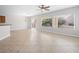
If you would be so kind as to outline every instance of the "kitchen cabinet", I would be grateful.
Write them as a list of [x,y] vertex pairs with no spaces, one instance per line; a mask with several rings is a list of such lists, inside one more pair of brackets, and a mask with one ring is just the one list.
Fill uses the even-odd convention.
[[0,16],[0,23],[5,23],[5,16]]

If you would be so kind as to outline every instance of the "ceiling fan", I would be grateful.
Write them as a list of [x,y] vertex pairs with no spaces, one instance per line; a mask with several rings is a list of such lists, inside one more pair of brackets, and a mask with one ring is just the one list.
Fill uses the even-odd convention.
[[39,5],[41,6],[37,6],[42,10],[40,11],[49,11],[50,6],[43,5]]

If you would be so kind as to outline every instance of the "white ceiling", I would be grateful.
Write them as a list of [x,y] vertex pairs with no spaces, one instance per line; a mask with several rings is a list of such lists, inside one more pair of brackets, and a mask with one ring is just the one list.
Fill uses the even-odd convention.
[[38,5],[0,5],[0,13],[4,13],[6,15],[16,15],[14,14],[18,15],[31,16],[35,15],[49,12],[58,10],[71,7],[74,7],[76,5],[51,5],[50,7],[50,11],[45,12],[41,12],[41,11],[38,7]]

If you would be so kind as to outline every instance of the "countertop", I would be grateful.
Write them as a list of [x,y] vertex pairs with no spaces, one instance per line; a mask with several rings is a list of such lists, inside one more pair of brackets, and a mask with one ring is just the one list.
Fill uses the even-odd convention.
[[12,24],[8,24],[0,23],[0,26],[10,26]]

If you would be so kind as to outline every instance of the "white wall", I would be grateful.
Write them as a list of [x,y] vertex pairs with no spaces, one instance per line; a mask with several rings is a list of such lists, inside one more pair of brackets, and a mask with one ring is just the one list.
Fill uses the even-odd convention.
[[15,15],[16,16],[12,15],[8,15],[7,17],[6,15],[6,22],[7,24],[11,24],[11,30],[16,30],[25,29],[26,27],[25,16],[21,16]]
[[[6,23],[8,24],[12,24],[10,26],[12,31],[13,30],[17,30],[26,29],[30,26],[28,25],[31,21],[30,22],[27,18],[27,16],[21,15],[19,14],[18,16],[16,12],[16,14],[9,13],[7,14],[5,13],[0,11],[0,15],[2,16],[6,16]],[[5,12],[6,12],[6,11],[5,10]],[[27,20],[28,20],[28,21],[27,22]]]
[[5,15],[5,14],[2,16],[6,16],[6,24],[10,24],[11,29],[10,27],[11,30],[16,30],[29,29],[31,28],[31,18],[30,17],[17,15],[16,14],[14,15],[15,14],[11,15]]
[[[75,7],[69,8],[60,10],[58,11],[54,11],[49,13],[41,14],[43,15],[38,15],[34,16],[37,20],[37,29],[41,31],[41,30],[44,31],[58,33],[72,36],[78,36],[79,38],[79,6],[77,6]],[[51,28],[53,27],[49,28],[45,28],[41,26],[41,17],[45,17],[43,16],[47,17],[45,16],[50,17],[51,17],[59,15],[64,15],[65,14],[74,14],[75,16],[75,29],[69,29],[71,30],[67,29],[63,29],[59,28],[61,29]]]
[[32,20],[31,17],[26,17],[25,20],[26,25],[26,29],[31,29],[31,24],[32,26],[31,21]]

